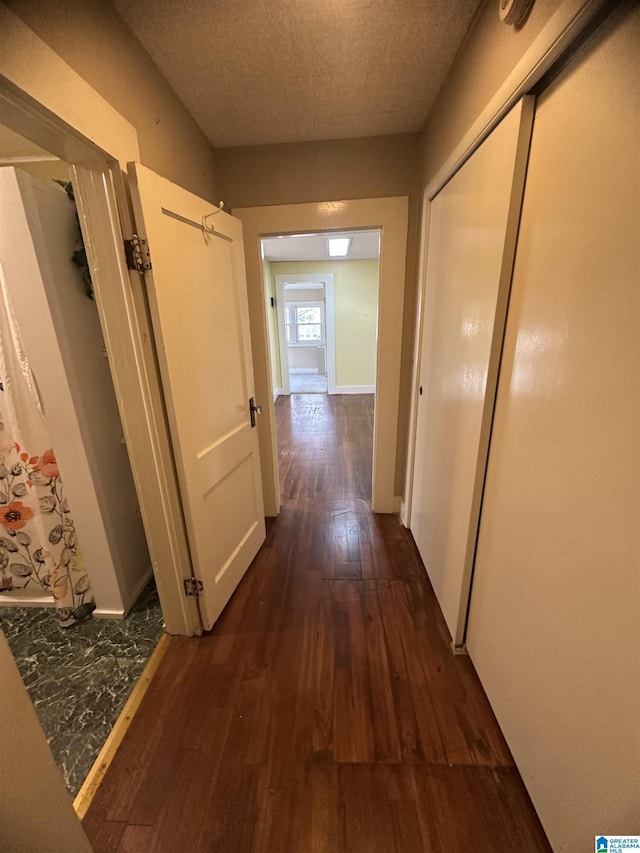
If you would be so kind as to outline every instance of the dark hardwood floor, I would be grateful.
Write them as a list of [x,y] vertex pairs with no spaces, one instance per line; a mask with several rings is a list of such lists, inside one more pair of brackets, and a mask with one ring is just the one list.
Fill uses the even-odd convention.
[[370,513],[373,396],[294,395],[276,402],[283,502],[281,516],[269,523],[266,542],[213,631],[198,639],[174,638],[146,696],[84,820],[85,827],[96,853],[141,851],[246,853],[468,853],[483,850],[523,853],[550,849],[469,658],[452,656],[449,636],[412,538],[395,517]]

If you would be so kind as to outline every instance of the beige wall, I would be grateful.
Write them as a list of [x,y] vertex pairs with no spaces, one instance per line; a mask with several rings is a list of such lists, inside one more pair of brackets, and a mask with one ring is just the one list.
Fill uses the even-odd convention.
[[427,185],[488,103],[560,4],[560,0],[536,0],[527,21],[519,28],[504,25],[500,20],[497,2],[487,2],[477,18],[476,22],[445,81],[438,95],[421,135],[421,159],[423,186]]
[[214,159],[210,145],[143,49],[108,2],[97,3],[92,0],[8,0],[5,5],[21,18],[35,33],[125,118],[137,130],[142,163],[172,181],[213,202],[218,199],[214,184]]
[[325,350],[324,346],[288,346],[288,356],[289,370],[293,371],[297,369],[308,370],[314,370],[319,374],[323,375],[326,373],[325,362]]
[[53,181],[59,180],[66,181],[70,180],[70,172],[68,164],[60,160],[56,160],[51,162],[17,162],[12,164],[17,168],[31,175],[37,180],[49,184]]
[[285,302],[292,302],[315,301],[324,301],[324,289],[320,287],[316,289],[309,288],[307,289],[286,287],[285,292]]
[[345,199],[409,195],[414,192],[418,151],[418,134],[406,135],[221,149],[216,149],[216,163],[218,171],[218,189],[225,202],[233,208]]
[[415,318],[418,240],[420,203],[419,180],[419,134],[406,134],[371,138],[222,149],[216,149],[216,172],[220,196],[233,208],[333,200],[409,196],[409,215],[404,304],[400,401],[398,417],[398,439],[395,469],[395,494],[403,494],[404,490]]
[[334,277],[335,334],[336,350],[336,387],[375,386],[376,364],[378,282],[378,260],[348,260],[343,261],[287,262],[271,262],[272,275],[310,274],[331,273]]

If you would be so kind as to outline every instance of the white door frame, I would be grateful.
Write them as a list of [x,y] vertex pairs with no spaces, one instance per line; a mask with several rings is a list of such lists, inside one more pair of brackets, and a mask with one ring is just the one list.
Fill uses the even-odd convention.
[[[128,271],[124,255],[123,232],[130,236],[134,231],[122,171],[128,161],[140,159],[136,130],[13,13],[0,4],[0,105],[3,123],[71,165],[79,216],[87,245],[96,300],[118,404],[167,632],[192,636],[202,632],[197,603],[184,595],[184,579],[191,576],[191,565],[155,359],[153,337],[147,320],[146,299],[140,274]],[[30,54],[28,63],[23,54],[26,46]]]
[[408,213],[408,197],[361,199],[234,209],[233,214],[243,221],[256,393],[265,410],[259,426],[265,510],[269,517],[279,513],[280,502],[273,394],[269,356],[266,302],[262,269],[261,238],[274,235],[339,231],[381,229],[380,253],[376,382],[373,449],[373,485],[372,510],[389,514],[398,510],[400,502],[395,490],[397,437]]
[[288,360],[288,347],[286,339],[284,309],[285,298],[284,293],[285,285],[319,283],[323,285],[324,291],[325,351],[327,379],[327,394],[336,394],[335,334],[334,281],[334,275],[330,273],[320,273],[316,274],[276,274],[276,303],[280,349],[282,395],[290,395],[289,365]]

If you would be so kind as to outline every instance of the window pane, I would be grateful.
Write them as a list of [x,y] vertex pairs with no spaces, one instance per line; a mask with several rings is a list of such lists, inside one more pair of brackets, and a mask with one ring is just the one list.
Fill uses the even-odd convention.
[[305,325],[298,325],[298,340],[311,341],[317,341],[321,339],[321,326],[314,324],[309,324]]
[[291,325],[286,323],[285,328],[286,336],[286,340],[289,344],[290,343],[292,342],[291,333]]
[[310,307],[299,307],[297,311],[298,324],[319,324],[321,321],[321,311],[319,306],[312,306]]

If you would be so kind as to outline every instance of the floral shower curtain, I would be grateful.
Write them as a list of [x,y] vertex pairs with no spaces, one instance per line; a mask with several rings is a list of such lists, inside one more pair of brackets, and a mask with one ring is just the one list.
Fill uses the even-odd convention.
[[95,607],[88,576],[83,564],[74,523],[64,492],[60,471],[47,433],[37,387],[26,356],[3,273],[0,266],[0,594],[18,598],[26,593],[45,593],[53,597],[60,625],[68,627],[88,616]]

